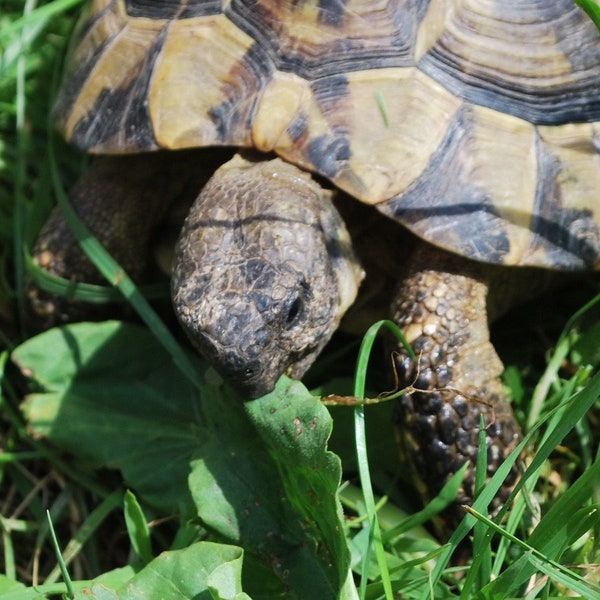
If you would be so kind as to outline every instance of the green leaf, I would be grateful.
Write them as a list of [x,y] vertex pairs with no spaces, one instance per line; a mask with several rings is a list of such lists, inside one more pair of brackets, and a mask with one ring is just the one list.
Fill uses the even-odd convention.
[[1,573],[0,574],[0,595],[3,597],[9,594],[15,594],[22,591],[26,590],[25,585]]
[[596,26],[600,29],[600,7],[592,0],[574,0],[575,4],[576,4],[585,11]]
[[75,596],[76,600],[147,600],[151,598],[167,598],[171,600],[203,599],[226,600],[249,600],[250,597],[243,593],[241,587],[241,578],[243,551],[239,548],[207,542],[200,542],[182,550],[165,552],[151,562],[118,590],[110,590],[105,584],[95,583],[79,592]]
[[134,494],[131,491],[127,490],[124,496],[124,512],[126,525],[130,540],[134,550],[145,565],[152,560],[152,553],[149,529],[142,509]]
[[[13,359],[40,390],[29,394],[23,408],[35,433],[48,436],[55,444],[94,465],[122,470],[126,485],[134,490],[139,501],[151,504],[160,511],[199,515],[204,524],[227,540],[244,548],[253,567],[245,571],[244,583],[255,598],[284,593],[285,597],[336,598],[348,577],[349,560],[337,491],[341,476],[340,460],[326,448],[332,425],[328,410],[300,384],[283,377],[273,393],[259,400],[244,403],[211,369],[206,371],[201,389],[197,391],[151,334],[137,326],[108,322],[74,324],[33,337],[13,352]],[[192,357],[202,373],[206,368],[197,357]]]
[[243,600],[251,598],[246,594],[240,591],[240,580],[239,565],[234,562],[225,562],[215,568],[213,572],[207,577],[208,588],[214,600]]
[[29,394],[23,408],[33,430],[79,458],[90,461],[93,466],[120,469],[127,484],[147,503],[166,512],[182,510],[193,505],[186,485],[190,459],[204,435],[199,407],[199,392],[178,370],[167,353],[146,330],[137,326],[115,322],[81,323],[50,330],[27,341],[14,351],[12,357],[24,373],[29,374],[41,391]]
[[[282,378],[273,393],[258,400],[240,404],[236,414],[222,414],[216,409],[211,416],[216,434],[206,441],[193,465],[190,481],[191,490],[201,518],[207,525],[272,566],[288,598],[336,598],[347,577],[349,557],[343,533],[340,505],[336,494],[341,475],[341,466],[336,456],[326,450],[326,444],[331,428],[331,420],[327,410],[297,382]],[[245,590],[260,589],[261,581],[247,574]]]

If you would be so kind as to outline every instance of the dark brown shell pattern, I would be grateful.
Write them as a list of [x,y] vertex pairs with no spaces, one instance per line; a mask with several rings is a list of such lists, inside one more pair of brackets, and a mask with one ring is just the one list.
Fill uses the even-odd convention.
[[599,263],[600,159],[600,36],[591,21],[571,0],[367,0],[259,1],[163,0],[91,0],[81,20],[56,109],[58,125],[66,137],[82,149],[98,153],[128,153],[153,150],[228,145],[271,151],[308,170],[318,172],[361,201],[371,204],[431,242],[471,258],[498,264],[539,266],[569,270],[596,269]]

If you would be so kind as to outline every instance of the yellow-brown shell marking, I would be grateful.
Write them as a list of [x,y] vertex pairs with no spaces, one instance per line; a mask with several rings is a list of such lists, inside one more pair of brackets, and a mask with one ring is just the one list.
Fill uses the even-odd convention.
[[220,2],[195,0],[92,0],[80,24],[56,111],[60,130],[79,147],[93,152],[122,153],[216,145],[232,145],[274,151],[287,160],[321,174],[362,201],[373,204],[427,240],[465,256],[493,263],[569,269],[597,269],[600,244],[598,225],[600,178],[599,133],[600,107],[600,38],[593,24],[571,0],[393,0],[389,2],[322,0],[284,2],[269,0]]

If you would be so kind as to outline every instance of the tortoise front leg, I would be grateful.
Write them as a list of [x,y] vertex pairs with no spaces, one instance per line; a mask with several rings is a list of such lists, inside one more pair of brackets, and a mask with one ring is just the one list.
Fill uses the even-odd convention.
[[[505,396],[500,376],[504,368],[489,339],[487,300],[490,273],[498,270],[471,262],[422,243],[413,255],[392,308],[394,317],[414,349],[418,360],[412,362],[405,352],[400,352],[397,361],[401,383],[417,389],[399,400],[397,414],[397,432],[402,454],[413,471],[423,497],[429,499],[436,495],[452,474],[468,461],[470,465],[454,505],[450,506],[437,525],[445,539],[464,514],[461,504],[471,504],[473,496],[480,414],[486,425],[489,476],[521,440],[520,430]],[[505,500],[517,477],[517,470],[513,469],[496,502],[497,507]]]
[[[147,155],[99,157],[92,162],[91,166],[69,193],[69,199],[78,215],[91,232],[136,282],[142,282],[149,266],[150,248],[154,232],[169,205],[188,185],[191,174],[199,170],[192,153],[153,153]],[[40,232],[32,254],[35,262],[50,273],[75,282],[101,284],[105,282],[78,244],[61,210],[56,207]],[[30,281],[26,290],[26,301],[28,325],[31,329],[42,330],[53,326],[84,319],[101,319],[114,314],[115,307],[91,305],[46,293]]]

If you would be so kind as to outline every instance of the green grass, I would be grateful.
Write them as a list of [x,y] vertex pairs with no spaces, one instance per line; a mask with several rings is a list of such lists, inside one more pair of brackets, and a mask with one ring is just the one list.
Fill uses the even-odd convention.
[[[397,463],[390,414],[392,403],[327,409],[300,384],[283,379],[273,394],[245,405],[168,329],[137,289],[85,231],[78,231],[108,279],[116,281],[141,318],[142,326],[114,322],[74,325],[25,340],[21,330],[21,302],[26,265],[23,255],[53,202],[62,202],[61,187],[69,187],[86,161],[50,133],[50,108],[64,50],[77,10],[76,3],[57,0],[39,5],[17,1],[0,3],[0,342],[6,349],[0,356],[0,529],[2,537],[0,597],[25,599],[67,592],[52,539],[54,530],[74,597],[149,598],[157,597],[270,598],[370,598],[507,598],[598,597],[600,550],[598,423],[600,320],[594,306],[568,319],[594,295],[591,282],[545,298],[543,321],[538,317],[540,304],[526,306],[505,318],[495,331],[507,368],[505,376],[533,458],[520,484],[529,494],[518,493],[507,520],[499,526],[481,516],[503,472],[493,478],[446,546],[441,546],[423,526],[455,491],[460,474],[425,508],[419,512]],[[322,389],[362,396],[361,382],[349,376],[329,382],[327,360],[348,363],[354,347],[340,358],[333,351],[322,360]],[[474,536],[474,557],[468,571],[450,564],[451,551],[471,532]]]

